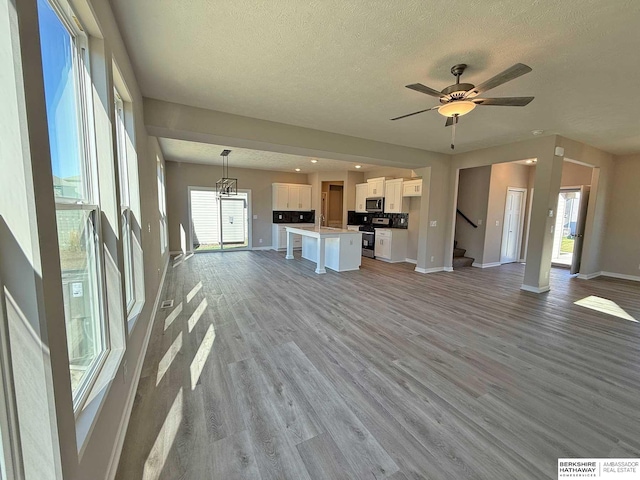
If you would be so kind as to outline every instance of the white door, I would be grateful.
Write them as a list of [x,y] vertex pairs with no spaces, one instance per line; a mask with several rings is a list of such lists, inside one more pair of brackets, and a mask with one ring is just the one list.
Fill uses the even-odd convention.
[[222,242],[226,245],[230,245],[246,244],[247,238],[246,206],[246,201],[242,198],[228,198],[220,197],[221,207],[221,220]]
[[501,263],[510,263],[519,261],[521,238],[522,240],[522,231],[526,193],[526,189],[514,188],[509,188],[507,194],[503,227],[503,233],[501,255]]

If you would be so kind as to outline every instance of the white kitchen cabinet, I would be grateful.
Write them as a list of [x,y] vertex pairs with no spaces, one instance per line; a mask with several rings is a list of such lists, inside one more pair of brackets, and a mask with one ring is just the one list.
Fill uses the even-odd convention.
[[376,258],[385,261],[393,263],[402,262],[406,261],[408,233],[407,229],[384,229],[378,228],[375,232],[375,248],[374,253]]
[[289,184],[276,183],[272,184],[273,197],[272,202],[272,209],[275,211],[311,211],[312,188],[311,185],[297,184]]
[[312,185],[300,185],[300,206],[299,211],[311,211],[312,207]]
[[406,213],[408,210],[408,203],[403,200],[403,179],[394,179],[385,181],[385,196],[384,213]]
[[385,183],[386,177],[381,177],[377,178],[367,179],[368,189],[368,197],[384,197],[385,193]]
[[364,183],[362,184],[356,184],[356,196],[355,211],[361,213],[367,213],[366,206],[366,199],[369,195],[369,183]]
[[[272,250],[286,250],[287,244],[287,236],[286,227],[289,226],[289,227],[293,226],[303,228],[310,228],[315,225],[311,223],[299,223],[295,224],[272,224]],[[294,235],[294,249],[302,249],[302,239],[301,235]]]
[[416,180],[403,181],[403,197],[418,197],[422,195],[422,179]]

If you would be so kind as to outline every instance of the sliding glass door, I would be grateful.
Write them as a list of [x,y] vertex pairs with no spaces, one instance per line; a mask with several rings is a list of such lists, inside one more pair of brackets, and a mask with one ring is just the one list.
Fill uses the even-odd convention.
[[249,245],[249,203],[250,195],[248,191],[241,191],[236,195],[228,197],[218,195],[214,189],[190,187],[191,244],[192,251],[196,252],[207,251],[218,251],[236,249],[247,249]]

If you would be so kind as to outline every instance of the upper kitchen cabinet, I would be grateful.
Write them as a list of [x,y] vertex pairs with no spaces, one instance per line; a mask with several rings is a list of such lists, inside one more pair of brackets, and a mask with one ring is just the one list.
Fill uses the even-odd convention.
[[422,195],[422,179],[415,180],[403,181],[403,197],[418,197]]
[[408,206],[403,199],[403,179],[394,179],[385,181],[385,192],[384,213],[406,213],[408,210]]
[[362,184],[357,184],[355,192],[356,199],[355,206],[355,211],[361,213],[367,213],[366,206],[366,199],[369,195],[369,183],[364,183]]
[[380,177],[378,178],[372,178],[367,180],[368,190],[368,197],[385,197],[385,183],[386,177]]
[[311,185],[274,183],[272,192],[273,196],[272,207],[274,211],[311,211],[312,189]]

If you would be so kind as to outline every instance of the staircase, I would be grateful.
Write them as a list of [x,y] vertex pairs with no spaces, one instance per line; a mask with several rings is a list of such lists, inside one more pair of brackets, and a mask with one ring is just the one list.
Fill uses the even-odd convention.
[[464,256],[467,250],[457,247],[457,241],[454,242],[453,259],[453,269],[459,269],[459,268],[472,266],[474,259],[469,257]]

